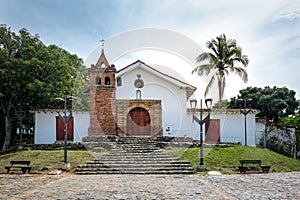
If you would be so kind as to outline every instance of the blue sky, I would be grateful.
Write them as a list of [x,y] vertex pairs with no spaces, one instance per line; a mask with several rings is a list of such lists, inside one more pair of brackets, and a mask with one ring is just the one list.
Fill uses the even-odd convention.
[[100,45],[100,39],[108,39],[127,31],[145,28],[155,28],[172,30],[184,35],[196,42],[206,51],[205,42],[223,33],[229,38],[234,38],[243,49],[243,53],[249,56],[250,62],[247,68],[249,79],[249,83],[235,82],[240,79],[235,76],[228,80],[226,97],[229,98],[237,95],[239,90],[249,86],[263,87],[268,85],[280,87],[284,86],[297,92],[296,98],[300,99],[300,27],[300,0],[228,0],[224,1],[216,0],[122,0],[111,0],[107,1],[101,0],[0,0],[0,23],[11,27],[14,32],[26,27],[32,34],[39,34],[42,41],[46,44],[57,44],[84,59],[88,57],[93,50]]

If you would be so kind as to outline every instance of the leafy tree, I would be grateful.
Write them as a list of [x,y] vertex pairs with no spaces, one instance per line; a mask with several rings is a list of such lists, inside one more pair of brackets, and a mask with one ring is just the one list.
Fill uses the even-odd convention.
[[[227,39],[224,33],[223,34],[210,41],[208,41],[206,45],[212,52],[205,52],[200,54],[196,59],[197,63],[201,63],[204,61],[208,60],[208,63],[202,64],[196,67],[191,73],[196,73],[200,76],[204,75],[208,75],[212,72],[213,74],[206,88],[204,96],[206,96],[213,85],[216,79],[218,83],[219,97],[219,108],[221,108],[221,101],[223,97],[224,93],[225,85],[225,78],[227,74],[228,76],[230,71],[240,76],[244,82],[248,82],[248,75],[244,67],[247,67],[249,61],[247,56],[242,54],[242,48],[238,46],[236,40],[232,39]],[[238,63],[242,63],[243,67],[238,67],[234,66]]]
[[297,151],[300,151],[300,111],[299,113],[300,106],[300,102],[298,99],[298,108],[295,113],[295,114],[290,115],[282,117],[279,118],[279,123],[280,123],[286,126],[294,126],[296,130],[296,141]]
[[239,104],[238,99],[252,99],[251,104],[252,108],[260,110],[259,117],[266,117],[267,121],[272,120],[275,122],[278,122],[279,117],[282,117],[294,114],[298,106],[298,104],[295,98],[295,91],[289,89],[285,87],[279,88],[275,86],[271,88],[268,86],[264,88],[250,87],[239,91],[240,94],[236,97],[232,98],[231,99],[226,107],[233,108],[239,108]]
[[[12,136],[12,130],[16,121],[15,117],[17,105],[27,103],[30,110],[35,110],[45,108],[54,108],[54,98],[66,95],[71,95],[75,92],[79,93],[80,87],[74,87],[74,83],[78,83],[82,88],[87,78],[87,74],[86,70],[82,64],[82,60],[63,49],[55,45],[51,45],[47,46],[42,43],[37,35],[32,35],[25,29],[21,29],[18,34],[14,33],[5,25],[1,25],[0,28],[0,113],[1,125],[4,129],[5,133],[0,135],[5,136],[3,145],[2,150],[8,150]],[[84,103],[80,106],[85,107]]]

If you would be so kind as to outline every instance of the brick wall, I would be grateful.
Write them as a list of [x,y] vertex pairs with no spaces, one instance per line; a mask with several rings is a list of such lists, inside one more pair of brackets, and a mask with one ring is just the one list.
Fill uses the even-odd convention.
[[150,132],[151,136],[162,136],[162,113],[161,100],[117,100],[116,103],[116,109],[117,113],[116,117],[118,126],[118,133],[116,133],[120,136],[126,136],[127,134],[127,123],[128,113],[133,109],[139,107],[143,108],[149,112],[151,123],[150,121],[151,130]]

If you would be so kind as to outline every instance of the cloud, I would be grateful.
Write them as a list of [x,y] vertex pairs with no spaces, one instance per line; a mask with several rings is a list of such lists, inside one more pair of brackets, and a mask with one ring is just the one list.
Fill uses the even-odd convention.
[[288,21],[292,21],[296,20],[300,18],[300,2],[295,0],[289,0],[291,1],[287,1],[286,5],[285,5],[278,11],[277,12],[274,16],[273,21],[275,22]]

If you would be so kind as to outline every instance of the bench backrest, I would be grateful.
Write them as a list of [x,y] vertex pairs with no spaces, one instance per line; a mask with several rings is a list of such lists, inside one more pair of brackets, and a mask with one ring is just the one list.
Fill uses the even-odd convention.
[[29,166],[30,165],[30,161],[10,161],[10,164],[13,165],[25,165]]
[[240,164],[242,165],[247,164],[257,164],[261,165],[261,160],[240,160]]

